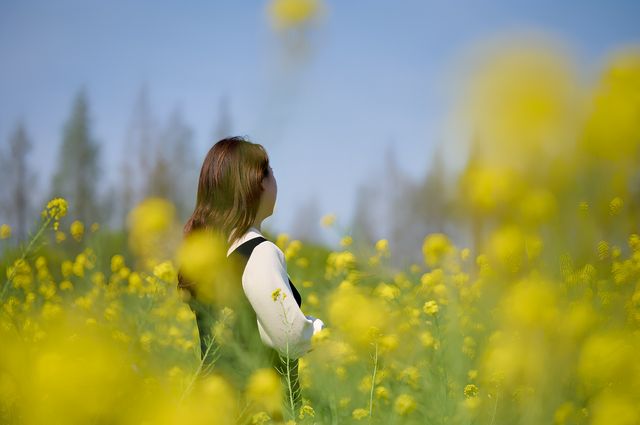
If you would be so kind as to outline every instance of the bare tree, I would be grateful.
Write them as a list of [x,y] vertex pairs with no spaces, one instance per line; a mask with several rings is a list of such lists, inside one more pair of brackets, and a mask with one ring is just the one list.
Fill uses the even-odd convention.
[[3,187],[7,190],[2,195],[2,209],[3,215],[7,216],[9,222],[14,225],[16,239],[21,240],[26,238],[28,230],[28,224],[32,217],[32,207],[29,194],[33,193],[36,181],[36,176],[32,171],[27,157],[32,148],[30,141],[23,122],[19,120],[9,140],[9,147],[8,152],[2,152],[1,158]]
[[64,126],[63,139],[59,152],[58,167],[53,177],[52,196],[62,196],[68,200],[70,208],[70,215],[84,222],[95,221],[102,221],[102,213],[97,196],[96,196],[100,173],[98,161],[99,157],[99,146],[91,134],[88,102],[86,92],[82,88],[75,98],[70,117]]

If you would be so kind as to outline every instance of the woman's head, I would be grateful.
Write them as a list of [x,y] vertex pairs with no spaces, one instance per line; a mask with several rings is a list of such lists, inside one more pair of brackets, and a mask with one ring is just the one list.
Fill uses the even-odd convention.
[[200,172],[195,210],[183,229],[186,234],[199,229],[207,229],[220,234],[232,242],[246,232],[248,228],[272,214],[275,203],[277,188],[267,153],[262,145],[253,143],[241,137],[231,137],[220,140],[210,149],[205,158]]

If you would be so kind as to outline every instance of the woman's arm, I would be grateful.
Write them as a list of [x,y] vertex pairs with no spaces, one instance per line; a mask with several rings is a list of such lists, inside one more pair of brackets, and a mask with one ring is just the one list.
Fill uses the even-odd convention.
[[[257,316],[259,329],[263,342],[277,350],[284,356],[287,352],[287,339],[289,344],[289,358],[299,358],[311,350],[311,338],[323,325],[320,319],[306,317],[297,304],[289,285],[285,257],[281,250],[272,241],[266,241],[256,246],[246,265],[243,275],[243,289]],[[281,289],[280,299],[273,301],[272,293],[279,288]]]

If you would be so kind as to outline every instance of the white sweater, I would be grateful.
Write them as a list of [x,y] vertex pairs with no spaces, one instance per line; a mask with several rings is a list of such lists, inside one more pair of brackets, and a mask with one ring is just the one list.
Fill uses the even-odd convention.
[[[267,240],[257,245],[248,260],[242,276],[242,284],[245,295],[256,313],[258,330],[263,343],[286,356],[287,350],[287,338],[289,345],[289,358],[299,358],[311,350],[311,337],[325,326],[321,319],[305,315],[297,304],[290,286],[285,257],[281,249],[271,241]],[[252,227],[230,246],[227,253],[227,257],[241,244],[256,237],[263,236],[257,228]],[[279,287],[286,296],[284,300],[273,301],[272,294]],[[282,308],[281,301],[286,312],[286,319],[289,325],[285,325],[285,315]]]

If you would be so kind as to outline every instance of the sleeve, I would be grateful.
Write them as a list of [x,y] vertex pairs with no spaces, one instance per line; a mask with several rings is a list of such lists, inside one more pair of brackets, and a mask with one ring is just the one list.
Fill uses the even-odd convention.
[[[309,316],[305,316],[297,304],[289,285],[285,257],[281,250],[272,241],[266,241],[255,247],[246,265],[243,276],[243,289],[257,316],[258,328],[263,342],[278,351],[285,356],[287,352],[287,341],[290,358],[299,358],[311,350],[311,337],[322,328],[322,320]],[[286,297],[273,301],[272,293],[279,288]]]

